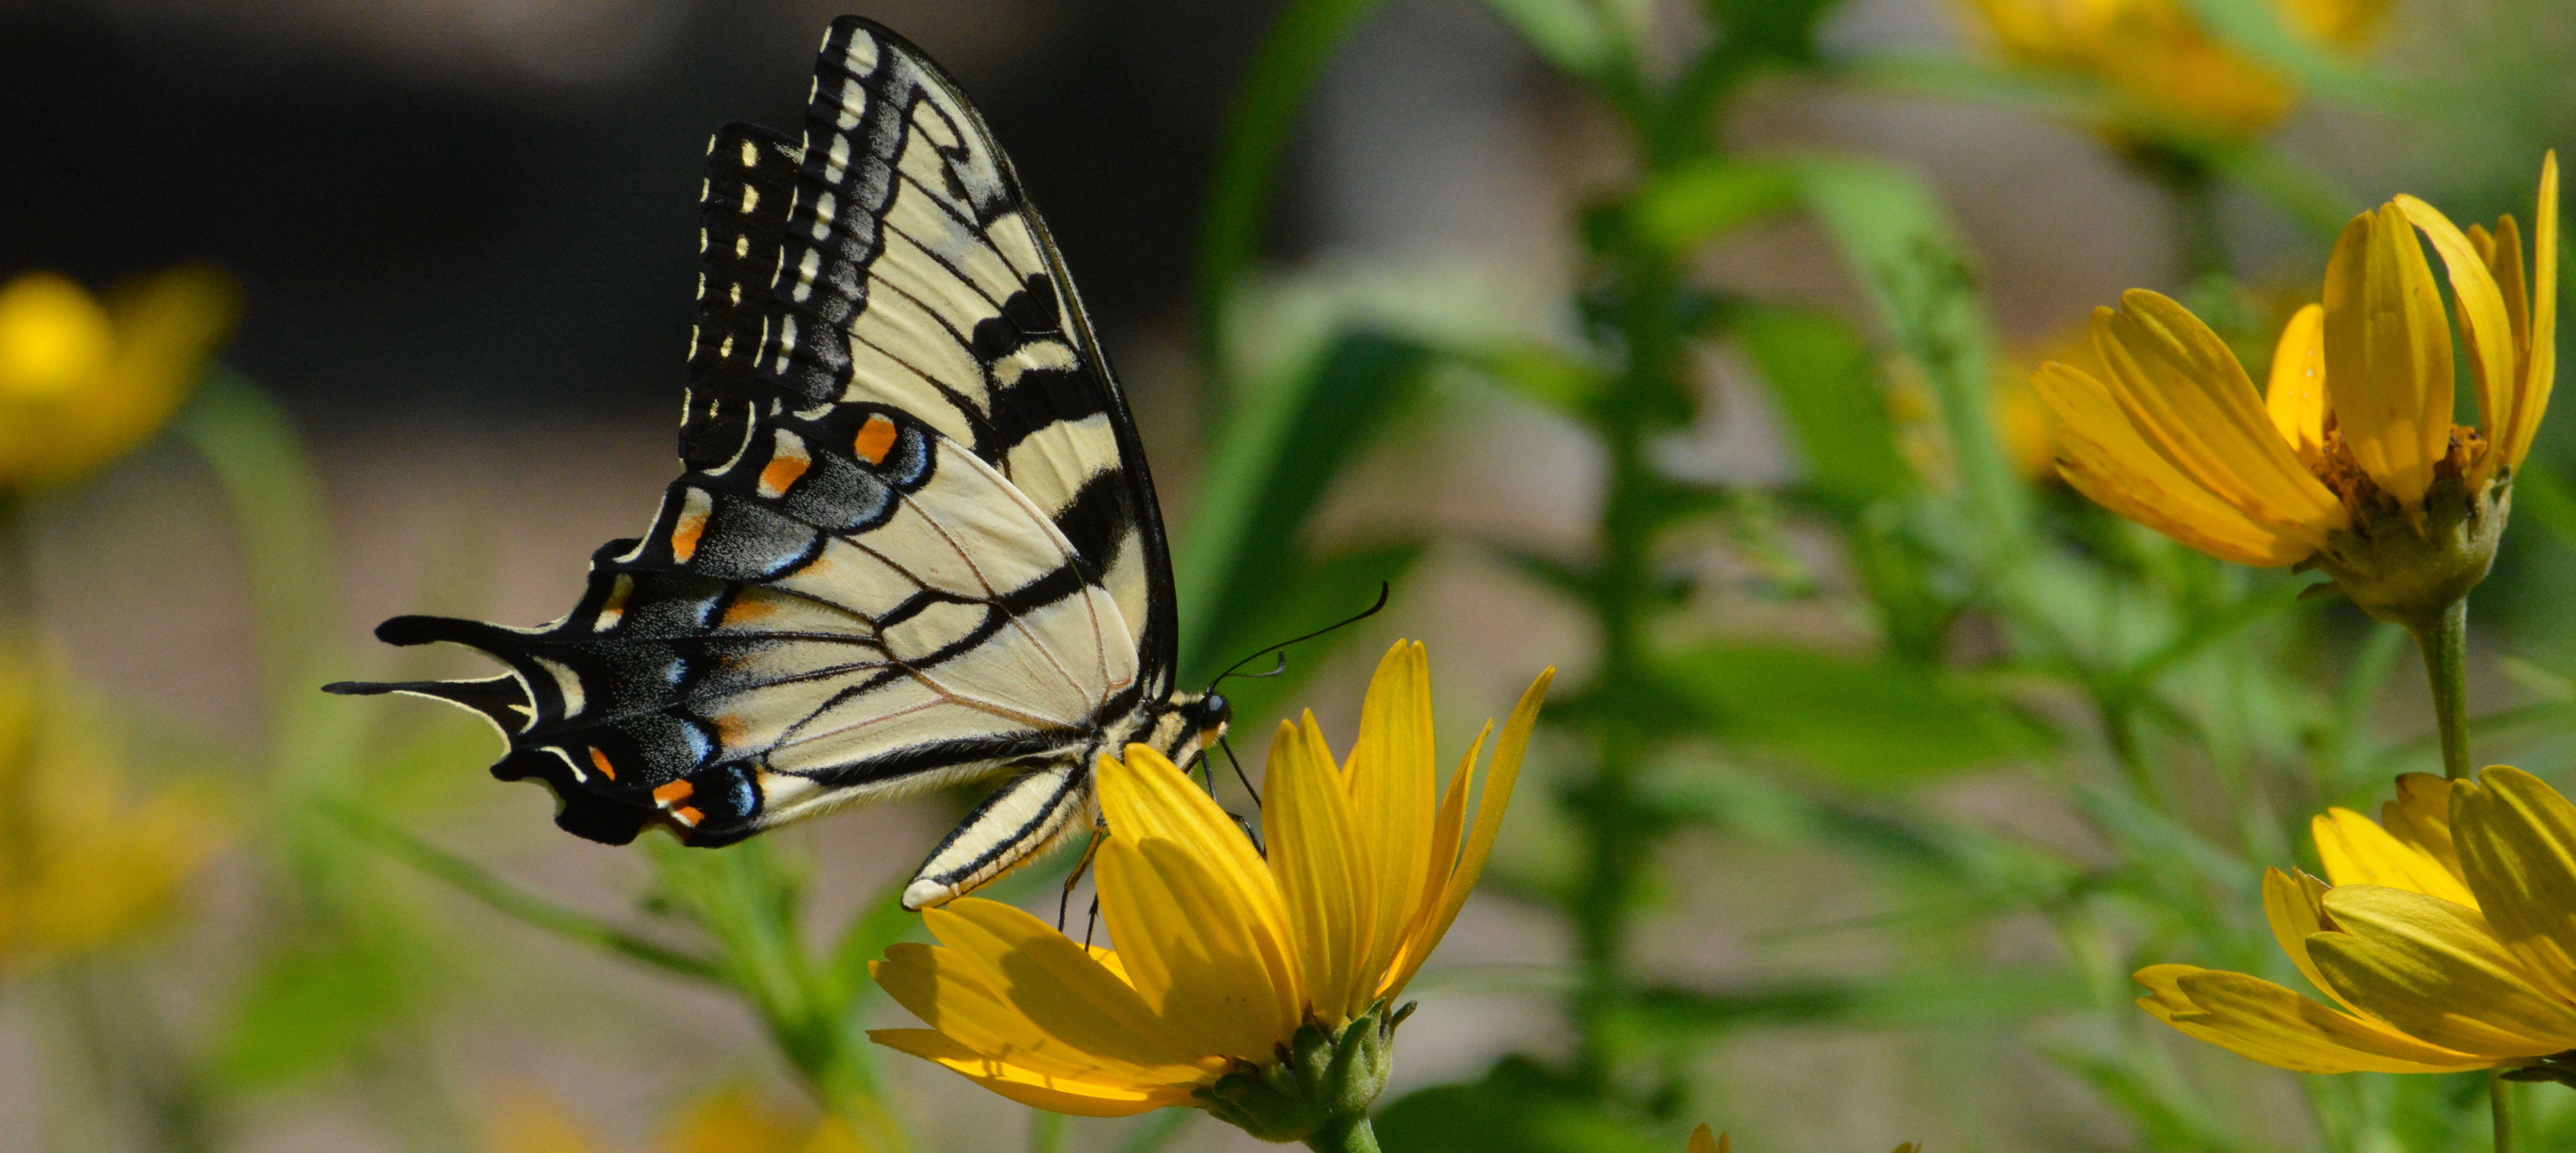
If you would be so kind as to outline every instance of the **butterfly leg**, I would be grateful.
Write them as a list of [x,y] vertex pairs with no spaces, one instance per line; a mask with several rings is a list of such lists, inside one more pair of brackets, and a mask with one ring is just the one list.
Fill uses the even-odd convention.
[[1081,880],[1087,873],[1098,851],[1105,828],[1105,822],[1095,822],[1095,826],[1080,858],[1063,883],[1059,904],[1057,927],[1060,933],[1065,930],[1071,896]]

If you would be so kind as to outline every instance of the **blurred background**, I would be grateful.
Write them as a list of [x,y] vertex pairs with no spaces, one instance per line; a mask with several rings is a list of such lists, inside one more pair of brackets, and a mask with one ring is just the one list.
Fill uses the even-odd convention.
[[[2107,522],[2048,478],[2045,424],[2013,382],[2130,286],[2186,298],[2261,365],[2281,316],[2313,296],[2341,217],[2406,190],[2466,221],[2529,213],[2542,149],[2576,142],[2576,14],[2550,0],[2394,0],[2343,38],[2281,39],[2324,2],[2164,4],[2281,79],[2277,113],[2177,128],[2211,75],[2157,85],[2016,48],[1991,20],[2005,1],[1875,0],[1765,6],[1717,2],[942,0],[879,4],[670,0],[0,0],[0,277],[53,269],[96,291],[186,264],[221,269],[240,312],[214,368],[161,433],[77,476],[11,490],[23,786],[52,772],[63,800],[18,804],[0,928],[1,1150],[686,1150],[882,1147],[826,1100],[777,996],[635,960],[638,943],[734,954],[705,864],[559,834],[541,790],[492,783],[487,731],[428,703],[322,699],[323,680],[469,673],[472,661],[385,651],[367,633],[384,616],[425,610],[533,625],[564,611],[597,544],[641,530],[668,478],[694,274],[696,187],[706,134],[734,119],[793,128],[823,25],[851,9],[903,31],[963,81],[1042,205],[1130,392],[1177,544],[1199,668],[1356,610],[1392,578],[1392,606],[1246,698],[1246,758],[1292,703],[1347,740],[1373,657],[1398,635],[1429,643],[1447,749],[1554,663],[1567,713],[1539,745],[1491,878],[1418,990],[1385,1133],[1472,1135],[1461,1104],[1527,1077],[1566,1109],[1487,1148],[1668,1148],[1706,1119],[1752,1150],[2419,1149],[2478,1147],[2479,1084],[2298,1078],[2190,1047],[2128,1008],[2127,967],[2150,959],[2275,968],[2252,887],[2262,865],[2307,860],[2306,814],[2384,799],[2389,776],[2438,764],[2413,657],[2386,628]],[[2479,754],[2563,779],[2576,722],[2575,505],[2556,487],[2520,497],[2499,573],[2476,597]],[[793,904],[789,951],[822,957],[910,929],[868,914],[972,798],[847,813],[768,837],[746,889]],[[1634,270],[1604,219],[1672,223],[1674,400],[1625,430],[1575,394],[1635,378],[1642,338],[1616,319]],[[930,1066],[889,1054],[859,1079],[921,1149],[1030,1147],[1029,1116]],[[1675,165],[1652,160],[1597,48],[1652,86],[1686,84],[1713,45],[1750,44]],[[1978,395],[1945,379],[1899,289],[1924,236],[1957,257]],[[1623,444],[1669,497],[1627,617],[1580,573],[1605,560]],[[1293,507],[1242,509],[1276,459],[1236,426],[1277,397],[1300,415],[1366,414],[1294,483]],[[1645,628],[1685,671],[1675,697],[1600,703],[1607,630]],[[1253,1147],[1232,1130],[1147,1119],[1037,1132],[1077,1150]],[[1875,175],[1878,200],[1766,193],[1760,166],[1826,162]],[[2033,639],[2051,612],[2119,636],[2059,651]],[[1974,545],[2002,492],[2034,551]],[[2565,476],[2575,433],[2545,426],[2533,473]],[[838,991],[850,1022],[909,1023],[863,988]],[[1999,595],[2000,565],[2041,575],[2040,608]],[[1802,373],[1835,378],[1860,409],[1816,409]],[[1613,780],[1640,800],[1600,821],[1585,789]],[[1280,21],[1330,31],[1300,64]],[[1916,576],[1892,592],[1877,527]],[[1922,233],[1870,256],[1871,222]],[[1034,910],[1055,904],[1043,877],[1011,891]],[[2530,1087],[2540,1132],[2568,1111]]]

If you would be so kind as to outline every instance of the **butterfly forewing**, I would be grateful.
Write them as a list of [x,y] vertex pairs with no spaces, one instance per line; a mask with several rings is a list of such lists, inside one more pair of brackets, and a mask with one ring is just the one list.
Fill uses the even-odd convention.
[[868,21],[843,17],[821,48],[802,144],[753,125],[727,126],[711,142],[702,197],[701,278],[679,444],[683,466],[644,537],[602,547],[576,609],[539,630],[429,617],[395,618],[378,631],[390,643],[462,642],[504,661],[508,675],[476,681],[334,686],[345,691],[413,691],[469,706],[494,719],[512,746],[495,775],[546,780],[564,801],[557,822],[590,838],[620,843],[658,819],[699,845],[722,844],[829,806],[1023,768],[941,845],[908,896],[916,904],[962,892],[1060,835],[1090,810],[1088,757],[1143,732],[1173,706],[1170,566],[1154,497],[1126,409],[1054,249],[1003,153],[954,85],[912,47]]

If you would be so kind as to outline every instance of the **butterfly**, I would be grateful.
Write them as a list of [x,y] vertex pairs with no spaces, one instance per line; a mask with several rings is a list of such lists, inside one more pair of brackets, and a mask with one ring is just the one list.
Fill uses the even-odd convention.
[[701,194],[700,278],[679,443],[682,466],[643,538],[611,541],[593,554],[584,594],[565,617],[537,629],[420,615],[386,620],[375,635],[393,645],[457,643],[496,658],[507,671],[487,679],[327,685],[342,694],[410,693],[450,702],[490,718],[509,744],[493,775],[551,786],[563,830],[617,845],[658,824],[693,846],[722,846],[826,809],[1007,776],[932,852],[902,895],[908,909],[946,902],[1095,823],[1094,760],[1138,741],[1187,767],[1226,730],[1231,710],[1222,695],[1176,689],[1177,629],[1170,551],[1134,422],[1056,247],[991,132],[951,78],[902,37],[862,17],[833,22],[819,52],[801,142],[757,125],[730,124],[712,136]]

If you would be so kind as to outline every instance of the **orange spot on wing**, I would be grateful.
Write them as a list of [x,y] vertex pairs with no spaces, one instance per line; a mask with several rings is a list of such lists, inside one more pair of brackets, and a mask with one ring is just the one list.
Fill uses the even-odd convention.
[[859,430],[854,442],[854,451],[871,466],[880,465],[893,448],[899,431],[893,421],[881,415],[872,415]]
[[746,743],[747,727],[738,715],[728,714],[714,719],[719,740],[727,747],[738,747]]
[[773,601],[747,592],[733,601],[727,608],[720,622],[720,627],[736,627],[758,622],[776,614],[777,606]]
[[688,798],[693,795],[694,787],[686,779],[672,781],[654,789],[652,795],[656,803],[666,807],[674,803]]
[[701,811],[693,807],[683,806],[672,811],[672,815],[685,825],[693,828],[702,821],[703,815]]
[[763,495],[774,497],[781,495],[789,488],[809,469],[810,461],[800,456],[778,455],[761,472],[759,480],[760,489]]
[[671,535],[671,548],[674,559],[683,563],[690,561],[706,527],[707,517],[703,514],[691,516],[684,516],[675,527]]
[[588,751],[591,762],[605,777],[612,781],[616,779],[616,772],[613,765],[606,754],[596,746],[591,746]]
[[611,593],[603,604],[602,612],[621,616],[633,590],[633,582],[631,577],[620,575],[613,584]]

